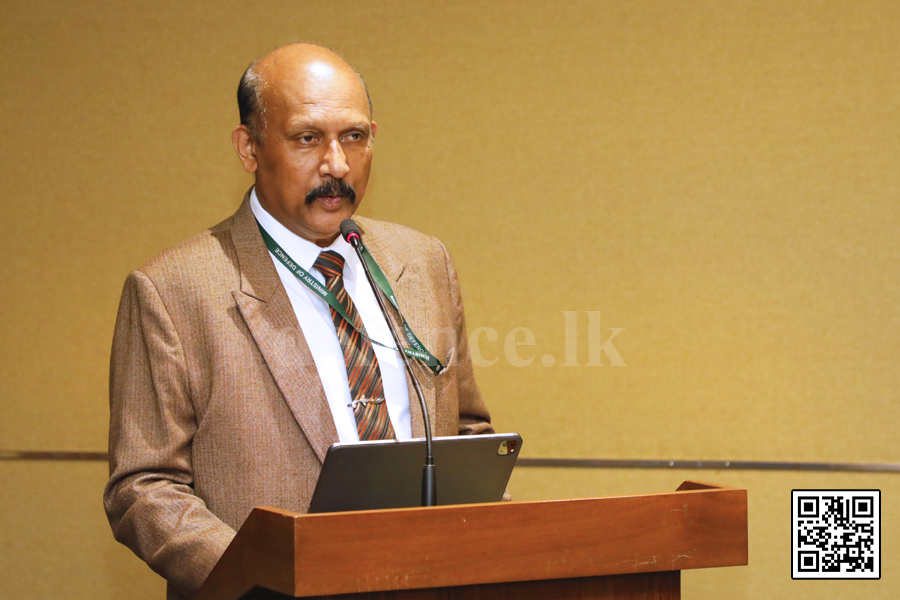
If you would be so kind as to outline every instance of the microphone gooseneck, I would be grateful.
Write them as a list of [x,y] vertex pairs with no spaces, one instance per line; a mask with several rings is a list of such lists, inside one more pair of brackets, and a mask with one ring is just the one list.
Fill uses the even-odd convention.
[[432,435],[429,414],[420,385],[413,371],[407,355],[403,352],[400,338],[388,313],[382,296],[362,253],[361,232],[357,224],[351,219],[344,219],[340,225],[341,235],[355,250],[374,294],[380,309],[387,323],[398,352],[411,379],[422,410],[426,440],[426,458],[423,470],[422,493],[422,506],[436,506],[436,474],[432,446]]

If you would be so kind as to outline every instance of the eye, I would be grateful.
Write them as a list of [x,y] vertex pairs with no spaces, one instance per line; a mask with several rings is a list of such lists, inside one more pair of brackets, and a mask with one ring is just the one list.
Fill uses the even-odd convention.
[[352,131],[345,134],[344,138],[346,141],[355,142],[361,141],[366,138],[366,134],[361,131]]
[[318,139],[317,133],[313,132],[299,132],[289,136],[289,139],[294,142],[301,145],[310,145],[315,144]]

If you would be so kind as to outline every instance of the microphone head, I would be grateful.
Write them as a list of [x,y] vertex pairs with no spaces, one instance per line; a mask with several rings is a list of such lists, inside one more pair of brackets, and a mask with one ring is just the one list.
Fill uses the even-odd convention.
[[359,241],[361,240],[361,232],[357,224],[351,219],[346,219],[341,222],[340,227],[341,235],[346,241],[352,245],[354,240]]

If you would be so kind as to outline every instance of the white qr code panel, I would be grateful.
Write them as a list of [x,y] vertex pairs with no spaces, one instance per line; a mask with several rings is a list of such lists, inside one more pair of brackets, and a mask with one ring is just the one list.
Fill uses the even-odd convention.
[[792,490],[792,579],[880,579],[880,490]]

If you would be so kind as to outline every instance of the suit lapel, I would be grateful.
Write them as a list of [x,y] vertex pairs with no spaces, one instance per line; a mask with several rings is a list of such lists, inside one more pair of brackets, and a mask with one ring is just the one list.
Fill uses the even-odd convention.
[[[389,281],[405,317],[416,334],[428,349],[432,348],[431,332],[426,323],[426,309],[420,301],[420,293],[423,283],[419,265],[413,260],[405,260],[410,254],[393,247],[389,238],[378,234],[377,227],[367,219],[361,218],[357,220],[361,228],[365,245]],[[420,383],[429,413],[432,417],[432,431],[435,427],[435,391],[433,377],[416,359],[410,359],[411,365]],[[412,381],[407,373],[407,381],[412,433],[413,437],[425,437],[425,432],[423,414]],[[392,320],[402,338],[402,322],[396,310],[389,306],[388,310]]]
[[241,273],[241,289],[232,292],[238,308],[277,385],[290,409],[320,460],[324,460],[325,453],[331,444],[338,442],[338,436],[313,357],[297,321],[290,301],[264,244],[246,196],[244,202],[235,215],[232,234]]

